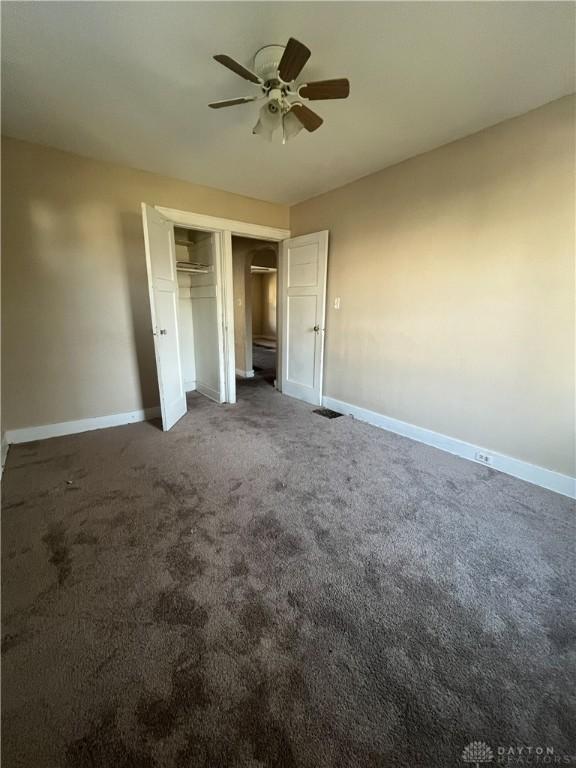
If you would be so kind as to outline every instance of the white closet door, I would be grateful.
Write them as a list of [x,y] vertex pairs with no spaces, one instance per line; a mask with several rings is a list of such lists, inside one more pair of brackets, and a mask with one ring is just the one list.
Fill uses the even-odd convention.
[[183,381],[178,326],[178,286],[173,225],[161,216],[153,207],[142,203],[142,210],[149,292],[163,429],[167,431],[186,413],[187,407]]
[[322,388],[328,239],[328,231],[322,231],[282,241],[282,285],[281,289],[282,321],[282,392],[315,405],[321,405]]

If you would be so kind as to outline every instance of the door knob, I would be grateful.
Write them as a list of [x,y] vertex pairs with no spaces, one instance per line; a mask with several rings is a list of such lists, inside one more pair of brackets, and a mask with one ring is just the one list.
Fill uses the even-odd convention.
[[167,331],[166,329],[162,329],[159,331],[160,335],[167,335]]
[[313,328],[314,332],[318,333],[320,329],[319,325],[315,325]]

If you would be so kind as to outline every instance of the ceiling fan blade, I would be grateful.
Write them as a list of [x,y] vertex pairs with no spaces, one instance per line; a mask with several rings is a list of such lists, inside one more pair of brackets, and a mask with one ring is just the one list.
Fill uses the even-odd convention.
[[222,100],[210,103],[208,106],[214,109],[218,109],[222,108],[246,103],[255,101],[259,97],[240,97],[234,99],[226,100]]
[[290,112],[292,112],[304,127],[310,132],[317,130],[323,123],[323,119],[316,113],[304,105],[296,103],[291,108]]
[[281,79],[287,84],[297,78],[311,55],[311,51],[303,44],[291,37],[287,44],[278,67],[278,71]]
[[223,54],[216,54],[213,58],[224,66],[248,81],[258,84],[262,84],[263,83],[262,79],[227,55]]
[[347,98],[350,92],[350,85],[349,80],[345,78],[335,79],[311,82],[301,86],[298,90],[299,95],[310,100],[338,99]]

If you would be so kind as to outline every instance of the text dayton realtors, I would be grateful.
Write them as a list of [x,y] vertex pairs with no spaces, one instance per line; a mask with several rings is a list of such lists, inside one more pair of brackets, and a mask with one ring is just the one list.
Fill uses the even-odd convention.
[[496,762],[501,763],[548,765],[576,764],[576,755],[557,754],[552,746],[497,746],[496,751]]

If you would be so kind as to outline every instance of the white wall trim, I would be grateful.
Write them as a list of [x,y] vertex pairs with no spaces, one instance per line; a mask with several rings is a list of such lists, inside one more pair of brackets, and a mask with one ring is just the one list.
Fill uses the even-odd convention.
[[223,402],[221,395],[219,391],[207,385],[197,382],[196,391],[214,401],[218,403]]
[[6,439],[9,444],[16,443],[22,443],[96,430],[149,420],[160,416],[160,407],[154,407],[130,412],[114,414],[74,421],[70,421],[46,425],[10,430],[6,431]]
[[566,496],[576,499],[576,478],[571,477],[467,442],[383,415],[379,413],[329,397],[324,396],[322,401],[324,406],[338,412],[349,415],[372,425],[434,447],[486,466],[475,458],[477,452],[488,454],[492,460],[489,467]]
[[236,368],[235,371],[236,375],[242,378],[251,378],[255,376],[255,372],[253,369],[248,371]]
[[196,390],[196,381],[194,380],[184,380],[183,385],[186,393],[187,392],[192,392]]
[[235,368],[236,363],[235,354],[235,334],[234,311],[233,255],[232,236],[229,230],[220,233],[221,245],[221,278],[222,314],[224,353],[224,394],[226,402],[233,404],[237,402]]
[[290,237],[290,230],[217,217],[158,206],[154,207],[163,216],[176,225],[192,227],[200,230],[224,232],[229,231],[233,235],[247,236],[257,239],[280,241]]
[[1,478],[3,471],[7,458],[9,448],[9,444],[5,433],[1,433],[1,453],[0,474]]

